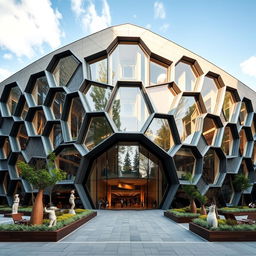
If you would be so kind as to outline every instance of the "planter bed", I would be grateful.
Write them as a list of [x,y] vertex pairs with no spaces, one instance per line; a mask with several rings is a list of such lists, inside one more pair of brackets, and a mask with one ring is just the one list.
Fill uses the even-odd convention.
[[92,213],[80,219],[57,230],[53,231],[49,230],[50,231],[0,231],[0,241],[3,242],[56,242],[75,230],[93,218],[97,215],[97,212],[92,212]]
[[172,212],[165,211],[164,213],[164,217],[165,216],[170,219],[178,223],[188,223],[192,221],[193,219],[198,217],[199,216],[192,217],[178,216],[174,214],[170,213]]
[[256,231],[217,231],[209,230],[203,227],[192,222],[190,222],[189,225],[189,230],[193,232],[207,240],[212,242],[215,241],[256,241]]

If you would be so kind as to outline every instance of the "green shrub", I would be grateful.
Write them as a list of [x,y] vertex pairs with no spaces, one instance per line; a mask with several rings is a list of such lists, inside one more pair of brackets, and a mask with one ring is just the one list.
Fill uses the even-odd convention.
[[197,217],[201,214],[196,213],[196,214],[189,212],[185,211],[185,209],[183,208],[179,209],[172,209],[167,211],[178,217]]
[[242,206],[240,207],[224,207],[219,209],[220,211],[228,213],[231,212],[256,212],[256,208],[242,207]]

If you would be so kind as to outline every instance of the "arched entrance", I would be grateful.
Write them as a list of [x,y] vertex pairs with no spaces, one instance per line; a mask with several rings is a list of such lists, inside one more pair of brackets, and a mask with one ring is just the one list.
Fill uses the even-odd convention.
[[90,196],[95,208],[118,209],[147,209],[158,208],[161,203],[167,188],[167,182],[161,161],[153,154],[144,147],[138,143],[125,142],[127,143],[118,143],[103,153],[93,161],[90,173],[86,183],[86,188]]

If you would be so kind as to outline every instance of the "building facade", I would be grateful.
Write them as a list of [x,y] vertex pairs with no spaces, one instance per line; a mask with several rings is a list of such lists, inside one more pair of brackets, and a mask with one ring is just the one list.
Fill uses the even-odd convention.
[[193,177],[192,182],[202,194],[207,195],[209,202],[215,202],[219,205],[237,205],[241,198],[241,191],[237,191],[233,184],[235,175],[242,173],[249,178],[252,185],[249,189],[243,192],[247,201],[254,200],[256,152],[256,133],[255,126],[256,92],[210,62],[172,42],[143,28],[128,24],[105,29],[52,52],[13,75],[0,84],[0,108],[1,112],[0,131],[0,204],[11,204],[14,193],[20,193],[23,204],[29,204],[34,188],[20,177],[17,162],[22,160],[39,167],[44,165],[50,152],[56,152],[56,166],[67,172],[67,179],[60,182],[45,194],[52,192],[52,199],[55,204],[68,202],[68,195],[71,189],[76,189],[78,204],[88,208],[166,208],[186,204],[186,199],[181,186],[191,183],[186,179],[187,173]]

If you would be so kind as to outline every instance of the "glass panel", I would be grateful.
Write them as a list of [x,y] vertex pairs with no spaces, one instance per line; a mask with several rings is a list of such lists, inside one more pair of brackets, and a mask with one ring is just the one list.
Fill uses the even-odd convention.
[[172,101],[173,103],[174,96],[171,92],[167,85],[162,85],[164,86],[159,86],[147,88],[146,89],[152,103],[153,103],[155,110],[159,113],[163,113],[167,114],[171,109]]
[[111,91],[112,90],[108,87],[106,87],[106,88],[94,85],[91,85],[88,91],[83,93],[87,94],[86,95],[86,99],[89,104],[91,111],[104,111],[110,97]]
[[36,134],[41,135],[43,131],[46,121],[46,120],[43,110],[38,110],[37,112],[36,110],[33,120],[33,124],[35,131]]
[[108,122],[105,117],[92,117],[90,121],[90,122],[87,133],[85,139],[85,143],[86,147],[90,150],[100,143],[102,141],[109,137],[113,132]]
[[240,138],[240,144],[239,148],[240,150],[240,154],[243,155],[246,153],[246,149],[245,151],[247,143],[247,138],[245,132],[245,131],[246,130],[242,129],[239,134]]
[[63,109],[65,97],[65,93],[63,92],[56,92],[55,95],[52,105],[52,110],[54,114],[55,118],[56,119],[60,119],[61,117],[61,116]]
[[213,149],[210,149],[206,154],[204,157],[203,172],[203,180],[208,184],[214,184],[217,180],[219,172],[219,159],[216,153]]
[[8,157],[11,152],[11,150],[10,143],[8,138],[6,138],[4,143],[3,148],[4,157],[7,158],[8,158]]
[[110,74],[109,78],[111,79],[111,85],[115,85],[118,80],[135,81],[142,81],[145,85],[147,59],[143,51],[138,45],[134,44],[119,44],[110,56]]
[[122,143],[114,146],[100,155],[97,159],[94,160],[89,177],[86,183],[87,188],[94,204],[98,208],[157,208],[161,202],[167,187],[167,183],[163,171],[162,165],[158,158],[152,154],[142,146],[136,143]]
[[203,133],[203,135],[208,145],[209,145],[213,144],[213,140],[215,135],[216,130],[217,130],[214,120],[211,118],[206,117],[204,120]]
[[175,70],[175,82],[179,87],[182,91],[192,91],[194,90],[197,78],[190,64],[187,64],[183,62],[180,62],[176,65]]
[[24,121],[25,120],[28,110],[28,106],[26,100],[25,102],[21,113],[21,117]]
[[106,85],[108,81],[107,76],[107,58],[106,58],[99,61],[93,63],[89,65],[90,71],[90,76],[92,81],[100,82],[101,83],[106,83]]
[[61,153],[57,156],[56,161],[58,167],[62,170],[64,170],[67,174],[67,180],[74,180],[78,169],[80,164],[81,159],[81,155],[80,154],[76,149],[72,147],[68,147],[61,151]]
[[233,99],[232,94],[231,92],[227,91],[225,95],[222,111],[227,122],[230,121],[231,117],[232,116],[235,104]]
[[50,135],[50,139],[54,149],[60,145],[63,141],[62,131],[61,129],[61,125],[59,124],[54,124],[51,131]]
[[233,187],[232,182],[231,176],[227,175],[222,186],[221,189],[223,197],[223,198],[226,203],[227,204],[231,203],[233,197],[234,191]]
[[222,149],[226,155],[232,155],[232,148],[233,142],[233,138],[230,127],[225,127],[222,143],[221,147]]
[[192,96],[185,96],[187,97],[182,97],[176,111],[174,116],[176,121],[178,132],[179,130],[180,137],[182,142],[184,142],[188,143],[191,141],[193,133],[199,129],[196,126],[196,119],[199,115],[199,111],[197,103],[194,97]]
[[245,124],[245,122],[247,115],[247,110],[245,102],[242,102],[241,108],[239,116],[240,124],[243,125]]
[[140,130],[149,115],[149,113],[143,97],[139,88],[137,87],[129,88],[131,87],[120,87],[116,95],[111,107],[110,111],[110,115],[117,126],[118,130],[125,131],[135,131]]
[[75,140],[77,137],[81,126],[84,118],[85,112],[79,97],[76,97],[72,99],[72,100],[70,112],[68,120],[68,124],[71,131],[71,136],[72,140]]
[[162,148],[167,151],[172,147],[174,146],[174,143],[170,127],[167,119],[154,118],[146,132],[145,135],[155,143]]
[[195,164],[195,158],[190,148],[181,148],[176,154],[174,157],[178,178],[181,180],[186,180],[186,178],[185,178],[187,174],[191,174],[193,178],[194,174]]
[[154,62],[150,61],[150,85],[166,83],[167,81],[167,68],[161,65]]
[[207,109],[207,112],[212,113],[214,112],[215,105],[217,101],[218,92],[218,88],[216,83],[214,79],[206,76],[204,79],[204,82],[202,87],[201,94],[202,94],[206,109]]
[[25,150],[28,140],[28,136],[25,125],[23,124],[21,124],[19,130],[18,135],[17,135],[19,143],[21,150]]
[[66,86],[74,73],[78,66],[79,65],[77,60],[73,57],[75,56],[66,56],[68,57],[61,58],[55,68],[53,72],[53,77],[54,75],[55,81],[57,86]]
[[15,110],[19,99],[21,95],[21,91],[18,86],[16,86],[11,88],[7,102],[7,104],[9,111],[11,115],[14,115]]
[[37,105],[41,105],[43,104],[47,94],[49,88],[47,80],[45,76],[44,76],[37,79],[33,89],[32,93],[34,100]]

